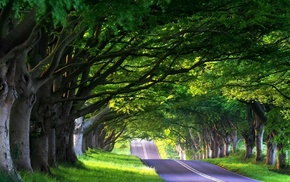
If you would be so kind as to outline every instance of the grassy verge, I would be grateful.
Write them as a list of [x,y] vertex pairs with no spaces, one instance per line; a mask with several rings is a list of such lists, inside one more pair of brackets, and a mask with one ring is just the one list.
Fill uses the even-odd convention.
[[265,182],[283,182],[290,182],[290,176],[288,175],[280,174],[276,172],[275,172],[269,167],[262,163],[257,165],[254,161],[254,159],[250,159],[246,161],[243,158],[243,153],[239,153],[238,155],[230,156],[226,158],[207,159],[203,161],[205,161],[218,165],[229,170],[254,179]]
[[37,173],[30,174],[28,173],[21,173],[22,176],[25,182],[57,182],[61,181],[70,182],[93,182],[95,181],[110,182],[159,182],[163,181],[155,172],[153,169],[144,166],[138,158],[134,156],[117,154],[98,151],[94,150],[91,150],[78,159],[81,161],[75,166],[61,165],[57,168],[52,168],[52,176],[45,175]]

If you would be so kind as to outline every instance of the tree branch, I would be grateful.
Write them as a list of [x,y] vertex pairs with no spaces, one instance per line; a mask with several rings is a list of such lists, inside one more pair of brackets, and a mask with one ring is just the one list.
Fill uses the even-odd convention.
[[19,45],[23,44],[31,35],[32,30],[34,29],[36,24],[35,17],[35,10],[31,10],[29,14],[11,31],[8,33],[9,34],[2,39],[1,38],[0,47],[0,58],[4,56],[13,49]]
[[8,32],[7,27],[9,18],[12,12],[14,1],[15,0],[9,0],[5,7],[2,10],[0,16],[0,39],[2,39],[6,34]]

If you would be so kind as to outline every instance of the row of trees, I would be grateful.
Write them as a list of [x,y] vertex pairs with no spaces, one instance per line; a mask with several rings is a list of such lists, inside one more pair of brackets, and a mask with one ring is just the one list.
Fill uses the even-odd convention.
[[287,161],[287,150],[289,150],[289,139],[288,135],[289,127],[289,97],[290,93],[289,80],[289,59],[288,40],[284,39],[284,43],[279,49],[284,50],[282,55],[273,55],[267,61],[258,59],[250,62],[245,61],[229,62],[215,62],[207,63],[205,68],[195,70],[190,73],[192,80],[184,82],[180,82],[172,86],[168,85],[168,89],[172,95],[170,99],[166,101],[166,107],[159,111],[162,116],[157,119],[164,118],[168,123],[162,126],[172,131],[165,136],[169,136],[195,159],[206,158],[224,157],[236,152],[239,141],[244,141],[245,151],[245,159],[249,159],[255,154],[255,161],[265,161],[266,164],[271,165],[276,164],[277,169],[285,168],[289,165]]
[[[6,0],[0,3],[0,128],[0,169],[16,181],[22,181],[16,170],[40,171],[49,172],[49,166],[56,166],[58,162],[66,162],[75,163],[77,159],[75,151],[81,151],[79,146],[84,143],[83,148],[96,147],[111,150],[118,137],[131,129],[134,125],[140,127],[140,118],[145,117],[142,123],[143,127],[151,126],[152,117],[164,116],[163,114],[151,112],[153,108],[157,111],[161,106],[170,107],[166,102],[174,97],[168,95],[169,83],[187,82],[203,75],[214,76],[226,72],[220,70],[238,62],[246,65],[254,59],[259,63],[268,62],[274,64],[283,57],[287,68],[287,48],[289,21],[288,1],[270,2],[260,2],[249,0],[241,2],[219,1],[202,2],[198,1],[170,1],[154,0],[150,1],[114,0],[109,1],[51,0],[43,2]],[[282,81],[280,85],[275,84],[273,88],[287,96],[287,83]],[[172,125],[161,120],[155,123],[160,127]],[[82,138],[75,148],[77,141],[74,141],[74,134]],[[288,80],[289,72],[282,77]],[[207,72],[209,66],[215,71]],[[79,121],[75,122],[76,118],[85,118]],[[136,134],[146,135],[145,131]],[[203,83],[197,79],[195,83]],[[264,68],[261,72],[268,72]]]

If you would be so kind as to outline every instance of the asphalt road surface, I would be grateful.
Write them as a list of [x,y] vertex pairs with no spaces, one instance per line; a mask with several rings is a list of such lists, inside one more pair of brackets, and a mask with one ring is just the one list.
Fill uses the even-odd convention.
[[161,159],[155,143],[151,141],[139,140],[135,140],[131,142],[131,153],[137,156],[147,165],[154,168],[161,178],[162,178],[167,182],[228,182],[257,182],[257,181],[240,175],[226,170],[220,167],[206,162],[190,160],[179,160],[165,159]]

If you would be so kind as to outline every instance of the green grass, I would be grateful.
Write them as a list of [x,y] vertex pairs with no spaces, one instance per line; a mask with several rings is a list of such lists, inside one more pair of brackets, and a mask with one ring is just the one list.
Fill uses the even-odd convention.
[[51,176],[38,173],[28,174],[30,173],[21,173],[22,176],[25,182],[60,182],[58,181],[67,182],[159,182],[164,181],[155,173],[154,169],[149,168],[143,165],[143,164],[138,158],[134,156],[117,154],[107,152],[103,152],[94,150],[91,150],[79,158],[79,163],[75,166],[61,165],[57,168],[52,168],[51,170],[53,175]]
[[[143,165],[141,161],[137,157],[129,155],[130,153],[130,146],[127,142],[117,144],[112,153],[93,150],[91,150],[79,158],[79,162],[75,166],[61,165],[57,168],[52,168],[51,170],[53,175],[45,175],[41,173],[20,173],[25,182],[96,182],[115,182],[113,181],[122,182],[159,182],[163,181],[155,172],[154,170]],[[246,161],[243,160],[243,151],[225,158],[208,159],[204,160],[220,166],[234,172],[265,182],[290,182],[290,175],[280,174],[274,171],[273,168],[267,166],[263,163],[255,163],[253,158]],[[170,148],[160,141],[155,141],[160,152],[160,155],[164,158],[170,158],[175,155],[176,155],[171,146]],[[8,182],[6,176],[0,174],[0,182]]]
[[0,172],[0,182],[9,182],[10,180],[8,175],[1,171]]
[[273,168],[268,166],[263,163],[255,163],[253,158],[246,161],[243,158],[243,152],[224,158],[208,159],[204,160],[205,161],[218,165],[229,170],[240,174],[260,181],[267,182],[290,182],[290,175],[280,174],[272,170],[272,169]]

